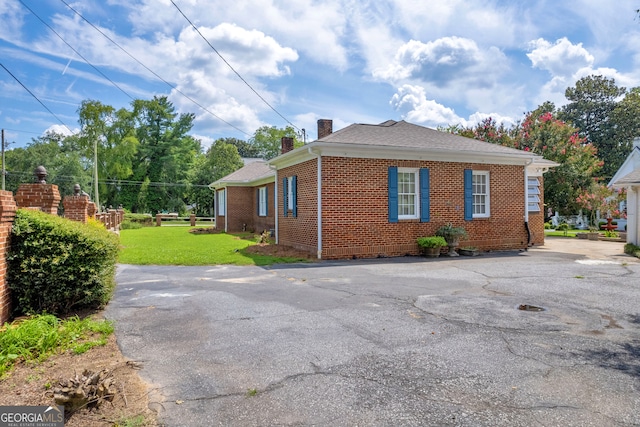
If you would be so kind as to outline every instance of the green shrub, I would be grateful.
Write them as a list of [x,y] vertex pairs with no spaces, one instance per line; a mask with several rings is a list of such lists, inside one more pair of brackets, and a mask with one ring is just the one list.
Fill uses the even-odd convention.
[[12,229],[11,244],[8,256],[8,282],[13,301],[14,315],[46,313],[63,315],[80,308],[97,308],[107,303],[115,286],[115,265],[117,261],[119,245],[119,239],[117,235],[106,230],[101,226],[76,222],[41,212],[19,209]]
[[624,247],[624,253],[630,255],[640,258],[640,246],[635,245],[631,243],[627,243]]
[[154,226],[154,221],[153,217],[149,214],[145,214],[127,213],[125,211],[123,222],[137,223],[143,226]]
[[544,225],[544,229],[552,229],[552,223],[550,222],[545,222]]
[[127,229],[139,229],[143,227],[143,226],[140,222],[136,222],[130,221],[125,219],[120,225],[120,229],[124,230]]
[[432,236],[428,237],[421,237],[417,238],[417,243],[419,247],[423,248],[427,248],[442,247],[447,246],[447,242],[443,237],[439,236]]
[[570,229],[569,224],[565,223],[567,222],[562,222],[564,223],[559,224],[556,230],[561,231],[566,231]]

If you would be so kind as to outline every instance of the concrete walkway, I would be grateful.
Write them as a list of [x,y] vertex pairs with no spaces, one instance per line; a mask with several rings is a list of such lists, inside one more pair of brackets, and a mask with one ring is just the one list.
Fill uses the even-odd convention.
[[[275,266],[271,268],[222,266],[198,267],[119,266],[117,292],[106,313],[115,320],[119,344],[127,357],[143,362],[142,376],[153,387],[153,406],[166,426],[359,426],[559,426],[640,426],[640,261],[622,254],[622,243],[548,238],[545,246],[522,252],[498,253],[471,258],[441,259],[404,258]],[[519,311],[520,305],[540,306],[544,311]]]

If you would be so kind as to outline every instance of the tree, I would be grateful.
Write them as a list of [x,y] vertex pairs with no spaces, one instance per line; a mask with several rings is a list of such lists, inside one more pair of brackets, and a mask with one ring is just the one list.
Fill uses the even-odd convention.
[[242,167],[243,163],[236,146],[230,143],[226,143],[227,139],[223,138],[215,141],[213,145],[207,150],[206,154],[198,156],[193,172],[193,177],[190,182],[195,186],[190,189],[189,196],[190,202],[195,205],[195,211],[196,215],[205,216],[214,216],[214,192],[206,186]]
[[[86,162],[93,166],[93,158],[94,142],[97,142],[98,175],[100,198],[100,203],[104,206],[116,206],[121,203],[119,187],[117,181],[129,178],[133,171],[133,160],[137,149],[138,141],[135,135],[134,125],[132,113],[124,109],[116,110],[112,107],[93,100],[84,100],[78,110],[81,132],[77,138],[78,146]],[[71,143],[77,139],[73,137],[68,139]]]
[[254,134],[250,139],[249,142],[257,151],[260,157],[266,160],[269,160],[278,156],[281,152],[281,141],[282,137],[290,137],[294,139],[294,148],[296,148],[303,145],[303,142],[297,139],[297,134],[292,126],[288,126],[284,129],[279,129],[274,126],[263,126],[256,130]]
[[124,187],[122,197],[133,211],[157,213],[165,210],[183,212],[185,208],[185,199],[190,171],[194,164],[197,154],[201,152],[200,142],[187,134],[192,129],[194,114],[177,114],[173,105],[166,96],[145,100],[133,100],[132,120],[135,128],[135,136],[139,142],[136,162],[132,180],[145,183],[138,189],[130,186]]
[[565,95],[570,102],[562,108],[559,118],[570,123],[577,128],[583,136],[597,148],[599,157],[604,163],[601,174],[604,178],[613,176],[628,154],[630,147],[630,140],[620,140],[626,132],[620,132],[613,113],[617,106],[618,99],[626,93],[626,88],[616,86],[615,79],[593,75],[584,77],[577,81],[575,87],[566,88]]
[[241,158],[260,158],[260,153],[258,147],[255,146],[246,141],[233,138],[221,138],[221,140],[228,144],[234,145],[237,149],[238,153]]
[[559,163],[559,167],[553,168],[545,174],[544,196],[546,204],[564,214],[573,213],[580,209],[576,201],[579,192],[590,186],[594,175],[599,171],[602,163],[597,157],[595,147],[578,134],[578,130],[558,119],[554,115],[554,104],[545,102],[535,110],[527,114],[524,120],[510,128],[496,123],[492,118],[487,118],[474,127],[466,128],[458,126],[448,127],[450,132],[501,145],[532,152],[552,161]]

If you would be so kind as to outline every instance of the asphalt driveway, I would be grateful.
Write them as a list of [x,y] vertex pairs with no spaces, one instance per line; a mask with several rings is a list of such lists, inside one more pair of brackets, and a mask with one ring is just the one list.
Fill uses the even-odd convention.
[[[115,321],[118,341],[126,357],[142,362],[141,376],[151,384],[153,405],[166,426],[304,426],[432,426],[552,426],[640,426],[640,262],[622,254],[622,244],[549,238],[545,247],[524,252],[500,253],[471,258],[439,259],[404,258],[275,266],[270,268],[225,266],[198,267],[118,266],[116,295],[107,308],[107,316]],[[519,310],[520,305],[538,306],[545,311]]]

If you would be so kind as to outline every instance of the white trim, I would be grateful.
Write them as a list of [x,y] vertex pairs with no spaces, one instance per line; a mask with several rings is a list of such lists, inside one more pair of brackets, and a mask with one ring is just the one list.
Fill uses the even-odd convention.
[[267,207],[267,199],[268,187],[266,186],[261,186],[263,187],[258,187],[258,216],[261,217],[266,217],[268,208]]
[[[472,218],[489,218],[491,210],[490,209],[490,171],[480,171],[472,170],[472,184],[474,187],[472,191],[473,203],[472,202],[473,213]],[[476,207],[475,198],[477,194],[481,194],[475,192],[475,185],[473,182],[476,176],[482,176],[486,177],[484,185],[486,190],[482,195],[484,196],[484,213],[475,213]]]
[[[420,190],[419,169],[413,168],[401,168],[399,167],[397,172],[398,174],[398,220],[416,219],[420,219]],[[400,174],[408,174],[413,175],[414,179],[414,215],[402,215],[400,207],[400,185],[401,187],[400,178]]]
[[[359,144],[350,144],[330,143],[316,141],[270,160],[269,164],[281,169],[313,159],[315,156],[311,154],[311,149],[316,148],[315,153],[320,153],[326,157],[365,158],[399,160],[425,160],[464,163],[489,164],[524,165],[528,165],[537,160],[543,160],[542,157],[524,152],[512,155],[508,154],[466,151],[436,150],[421,150],[416,148],[385,146],[375,146]],[[554,166],[545,164],[545,167]]]

